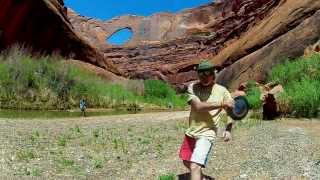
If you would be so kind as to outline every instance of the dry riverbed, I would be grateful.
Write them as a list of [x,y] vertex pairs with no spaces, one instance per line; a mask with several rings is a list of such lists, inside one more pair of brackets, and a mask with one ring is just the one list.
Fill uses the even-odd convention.
[[[122,115],[82,118],[54,119],[0,119],[0,179],[94,179],[157,179],[166,175],[178,175],[186,172],[178,158],[179,147],[181,143],[184,129],[187,125],[188,112],[161,112],[157,113]],[[244,122],[238,123],[233,133],[233,141],[226,143],[218,138],[205,173],[217,179],[320,179],[320,120],[313,120],[281,119],[274,121],[264,121],[249,119]]]

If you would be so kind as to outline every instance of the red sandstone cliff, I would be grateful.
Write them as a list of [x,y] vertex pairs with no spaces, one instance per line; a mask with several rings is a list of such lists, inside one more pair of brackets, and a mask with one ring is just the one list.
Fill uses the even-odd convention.
[[[233,88],[237,87],[241,82],[253,79],[264,82],[271,68],[286,57],[292,58],[303,55],[303,51],[307,46],[316,42],[320,37],[320,0],[224,0],[219,4],[212,3],[196,8],[186,10],[175,14],[165,13],[159,13],[148,17],[132,16],[122,16],[106,21],[102,21],[81,16],[69,9],[67,13],[65,8],[56,0],[28,0],[22,1],[0,0],[0,44],[0,49],[17,42],[31,45],[34,49],[50,53],[57,51],[66,57],[70,56],[114,72],[130,78],[155,78],[165,80],[178,87],[196,79],[194,68],[201,58],[207,58],[222,69],[217,78],[219,82]],[[134,34],[132,39],[123,46],[113,46],[106,43],[106,39],[121,28],[130,28]]]
[[[305,47],[320,39],[319,27],[319,18],[320,1],[314,0],[297,1],[293,0],[239,0],[237,6],[229,0],[227,2],[216,4],[212,3],[201,7],[186,10],[176,14],[160,13],[148,17],[132,16],[121,16],[105,22],[80,16],[70,10],[68,15],[76,30],[84,37],[98,48],[104,55],[106,63],[111,61],[123,75],[133,78],[156,78],[165,80],[176,85],[180,85],[196,79],[196,74],[193,69],[201,58],[208,58],[215,64],[225,69],[220,74],[218,78],[219,82],[228,86],[235,87],[240,83],[249,79],[255,79],[259,81],[264,81],[267,74],[272,66],[280,62],[283,57],[296,57],[302,55]],[[134,34],[132,39],[123,46],[113,46],[106,44],[106,39],[120,28],[131,28]]]
[[0,50],[8,48],[15,44],[21,44],[32,47],[33,51],[40,52],[44,54],[58,53],[63,56],[81,60],[112,71],[116,72],[115,68],[110,64],[105,61],[102,53],[96,47],[92,46],[76,33],[66,14],[66,9],[63,5],[63,0],[25,0],[21,1],[11,0],[0,0]]

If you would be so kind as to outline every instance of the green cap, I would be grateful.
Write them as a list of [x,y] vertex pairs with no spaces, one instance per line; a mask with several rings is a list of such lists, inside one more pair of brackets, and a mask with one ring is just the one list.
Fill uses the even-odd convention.
[[214,68],[213,64],[208,60],[204,59],[206,60],[202,60],[198,65],[197,70],[198,71],[213,70]]

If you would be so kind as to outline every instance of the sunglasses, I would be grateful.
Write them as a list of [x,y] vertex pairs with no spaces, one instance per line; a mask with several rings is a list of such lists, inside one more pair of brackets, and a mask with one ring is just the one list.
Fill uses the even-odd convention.
[[198,71],[198,75],[201,76],[209,76],[214,74],[214,72],[212,71]]

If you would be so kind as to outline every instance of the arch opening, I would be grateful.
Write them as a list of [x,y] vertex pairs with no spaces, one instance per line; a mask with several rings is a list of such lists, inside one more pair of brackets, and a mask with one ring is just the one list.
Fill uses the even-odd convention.
[[127,27],[119,29],[112,34],[108,37],[107,37],[106,41],[108,44],[115,45],[123,45],[130,41],[131,40],[133,36],[133,32],[131,28]]

